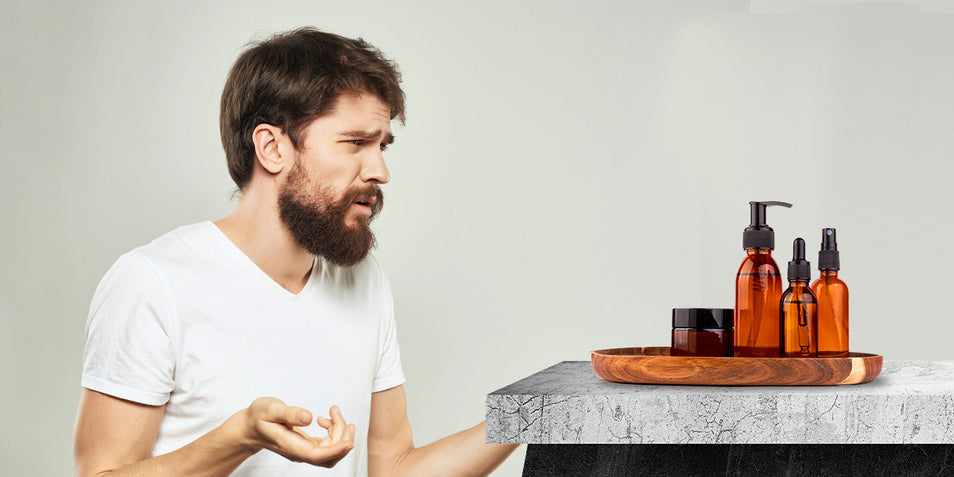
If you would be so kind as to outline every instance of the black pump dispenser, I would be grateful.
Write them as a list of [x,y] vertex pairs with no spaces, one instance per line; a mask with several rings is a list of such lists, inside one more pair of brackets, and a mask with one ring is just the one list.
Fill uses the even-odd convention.
[[799,279],[808,281],[811,277],[811,270],[810,263],[805,258],[805,241],[801,238],[795,238],[793,245],[793,260],[788,263],[788,280],[790,281]]
[[785,202],[773,201],[759,202],[753,201],[748,203],[750,204],[750,226],[745,229],[743,233],[743,249],[774,249],[774,230],[766,224],[766,206],[781,206],[789,208],[793,205]]
[[819,270],[834,270],[836,271],[840,269],[840,260],[839,253],[837,249],[836,232],[836,228],[824,228],[822,232],[822,240],[818,256]]

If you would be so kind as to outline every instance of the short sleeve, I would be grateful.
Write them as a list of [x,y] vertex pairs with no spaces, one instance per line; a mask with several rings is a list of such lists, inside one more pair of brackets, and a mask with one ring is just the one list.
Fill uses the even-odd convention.
[[376,392],[386,390],[402,384],[406,381],[401,362],[393,309],[393,297],[389,283],[382,271],[381,276],[382,296],[384,312],[379,332],[378,361],[375,376],[372,387],[372,392]]
[[86,326],[86,342],[83,361],[82,387],[146,405],[161,405],[166,403],[174,386],[175,356],[170,323],[172,311],[159,273],[147,259],[133,251],[120,257],[103,278],[93,297]]

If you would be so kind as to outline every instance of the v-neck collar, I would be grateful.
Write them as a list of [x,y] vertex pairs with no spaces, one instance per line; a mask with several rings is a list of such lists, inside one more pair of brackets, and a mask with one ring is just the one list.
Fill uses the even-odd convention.
[[296,294],[286,289],[273,279],[266,273],[225,235],[220,228],[211,221],[206,221],[207,226],[213,229],[214,234],[224,242],[224,246],[234,255],[235,255],[240,263],[253,274],[257,276],[267,286],[275,290],[286,298],[291,299],[296,299],[304,295],[312,286],[317,279],[319,265],[317,256],[316,255],[307,281],[303,288]]

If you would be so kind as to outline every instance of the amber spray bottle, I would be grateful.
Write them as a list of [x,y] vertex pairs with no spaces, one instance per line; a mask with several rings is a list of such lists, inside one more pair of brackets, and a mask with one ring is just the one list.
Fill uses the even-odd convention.
[[782,289],[782,281],[778,266],[772,256],[775,242],[774,230],[766,224],[766,206],[792,207],[789,203],[772,201],[770,202],[750,202],[750,226],[745,229],[743,235],[743,247],[747,253],[737,272],[736,283],[734,346],[734,355],[740,357],[779,357],[779,306]]
[[782,295],[780,301],[780,313],[779,317],[780,325],[781,357],[818,357],[818,329],[817,300],[809,285],[811,270],[810,264],[805,258],[805,241],[801,238],[796,238],[793,245],[793,260],[788,263],[788,273],[789,287]]
[[823,228],[822,233],[822,241],[818,257],[820,276],[812,283],[811,288],[818,300],[818,357],[847,357],[849,353],[849,326],[848,289],[845,283],[837,277],[840,266],[839,253],[837,249],[836,232],[834,228]]

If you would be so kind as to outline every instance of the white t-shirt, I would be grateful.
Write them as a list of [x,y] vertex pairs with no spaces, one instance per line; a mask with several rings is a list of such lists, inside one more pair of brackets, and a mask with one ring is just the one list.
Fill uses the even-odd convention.
[[[259,397],[270,396],[325,417],[336,403],[347,421],[356,425],[355,448],[331,470],[289,461],[265,449],[248,459],[233,475],[297,476],[302,475],[366,476],[367,472],[367,447],[371,394],[402,384],[405,380],[401,366],[389,283],[373,256],[352,267],[339,267],[317,258],[306,286],[297,296],[282,288],[240,251],[212,222],[206,221],[177,229],[120,257],[101,281],[93,298],[87,323],[82,387],[139,403],[166,406],[152,455],[161,455],[180,448],[214,428]],[[315,423],[303,430],[312,435],[324,436],[326,432]]]

